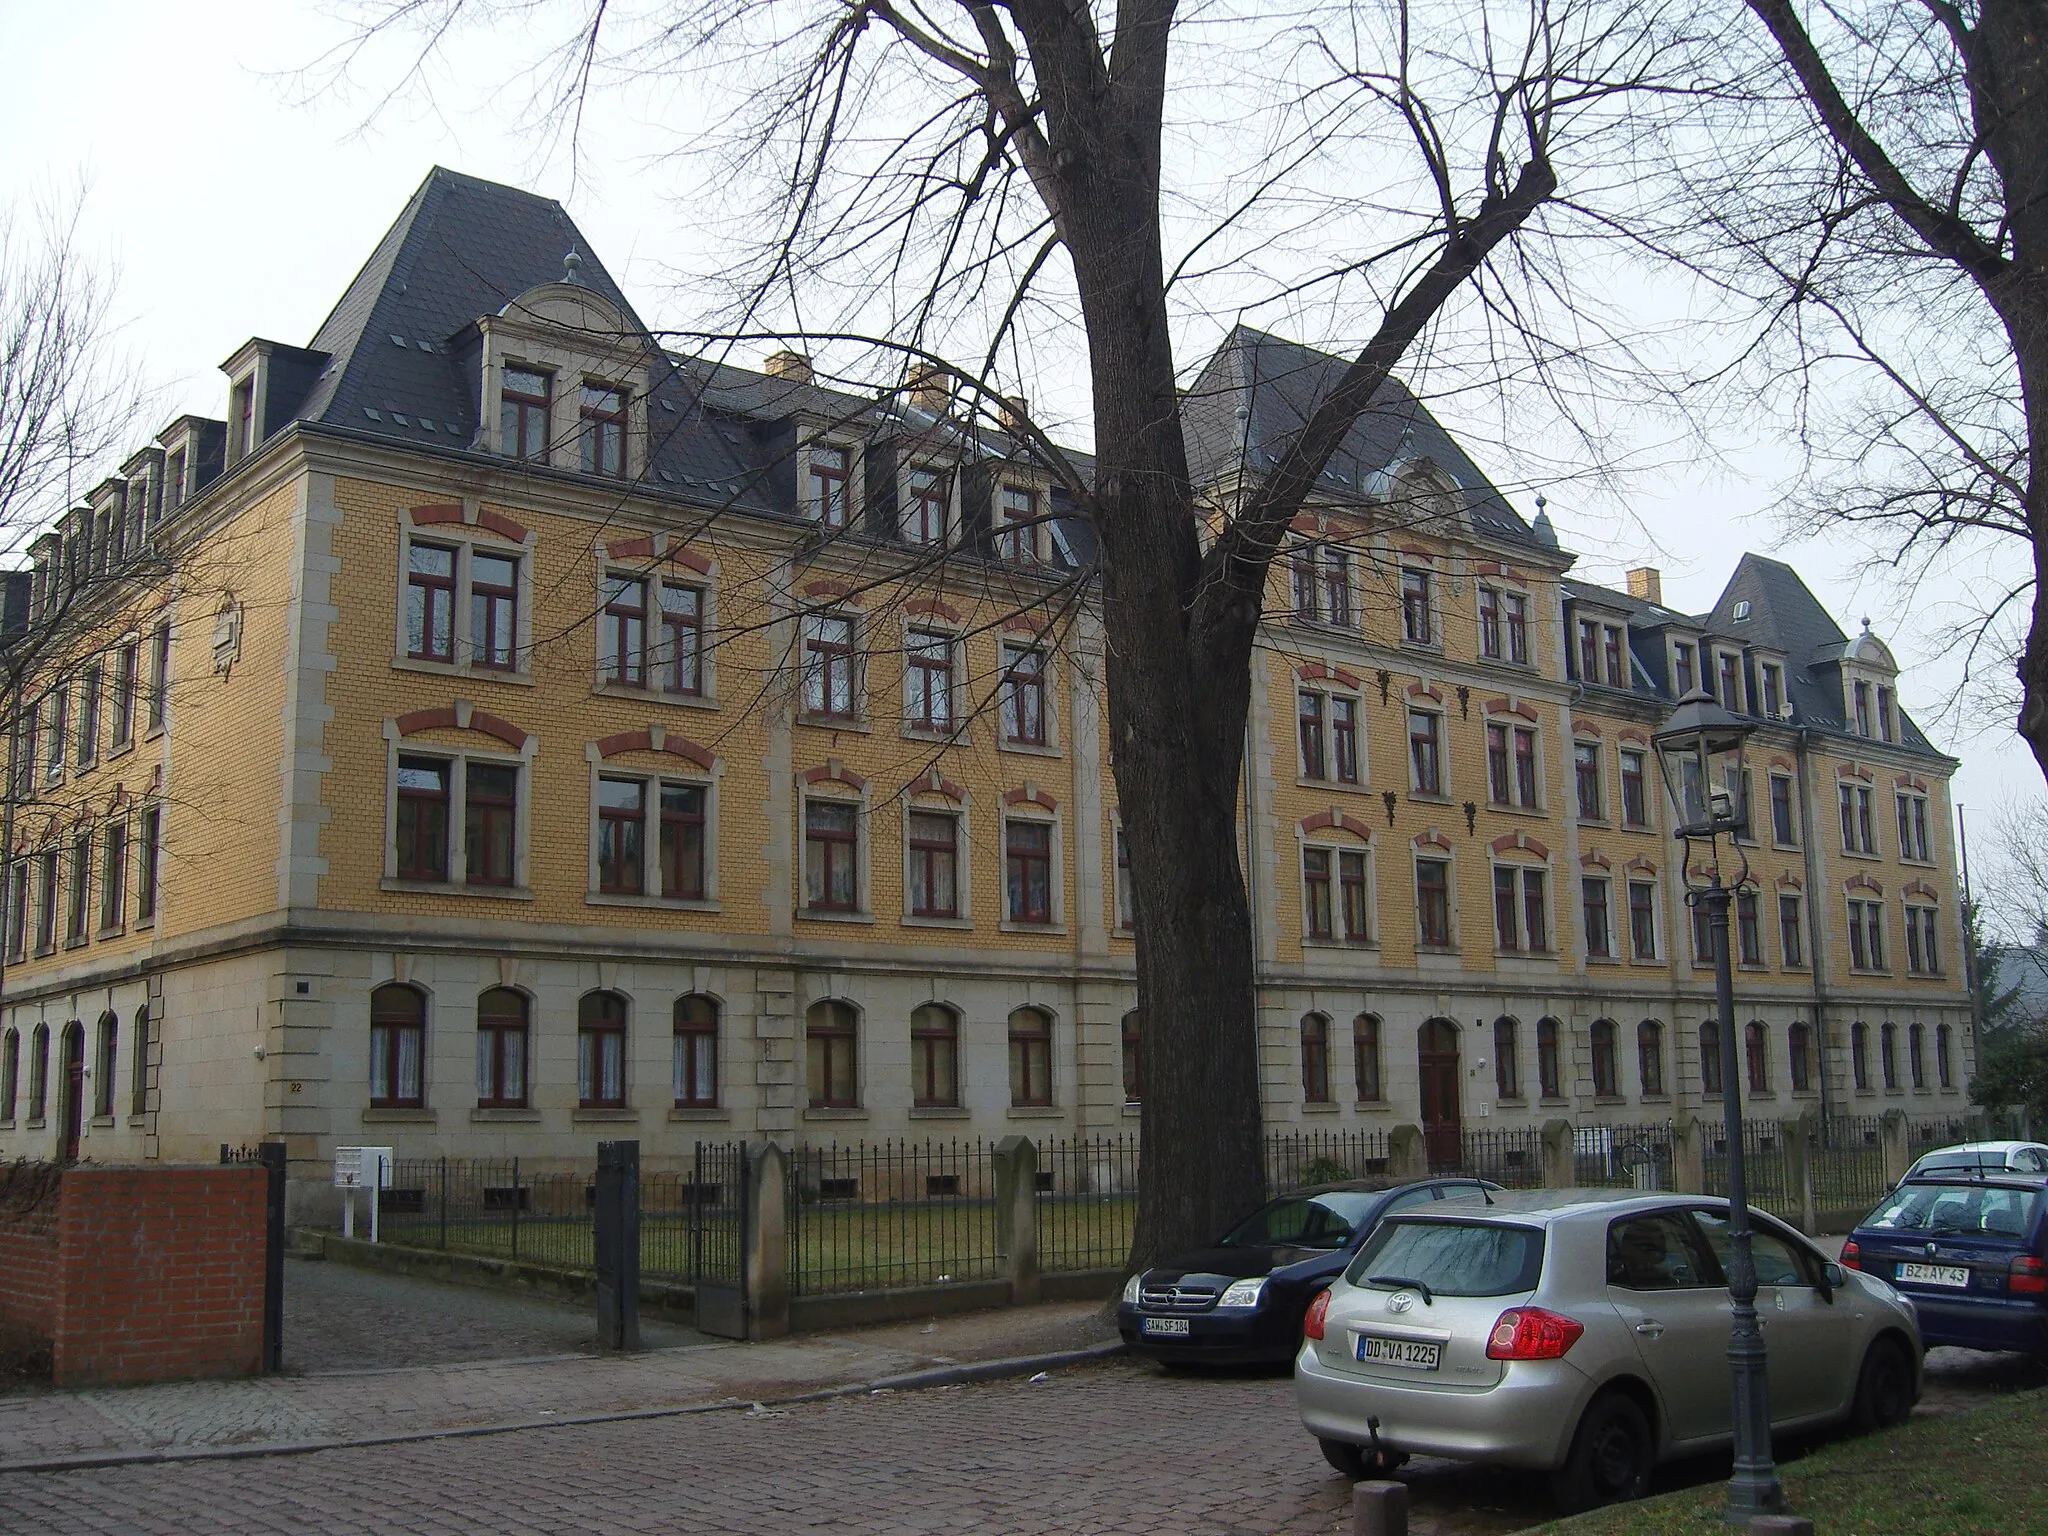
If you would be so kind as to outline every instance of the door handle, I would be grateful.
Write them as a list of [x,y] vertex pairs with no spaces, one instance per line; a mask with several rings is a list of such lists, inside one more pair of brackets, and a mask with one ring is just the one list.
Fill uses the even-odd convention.
[[1665,1325],[1655,1320],[1646,1320],[1635,1325],[1635,1331],[1640,1335],[1653,1339],[1660,1337],[1665,1330]]

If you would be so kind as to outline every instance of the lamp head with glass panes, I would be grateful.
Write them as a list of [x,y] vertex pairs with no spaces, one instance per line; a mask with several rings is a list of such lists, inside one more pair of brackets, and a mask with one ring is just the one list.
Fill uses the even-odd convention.
[[1720,836],[1739,837],[1748,831],[1749,810],[1744,757],[1753,724],[1729,712],[1703,690],[1696,689],[1684,697],[1668,720],[1651,738],[1669,797],[1680,821],[1674,831],[1681,840],[1711,843]]

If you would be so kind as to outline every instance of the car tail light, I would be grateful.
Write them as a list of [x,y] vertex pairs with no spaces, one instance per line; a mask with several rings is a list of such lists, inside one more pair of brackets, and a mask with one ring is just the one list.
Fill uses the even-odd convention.
[[1572,1319],[1541,1308],[1525,1307],[1504,1311],[1493,1327],[1486,1350],[1487,1357],[1496,1360],[1537,1360],[1562,1358],[1585,1331],[1583,1325]]
[[2023,1255],[2013,1258],[2009,1269],[2008,1294],[2048,1294],[2048,1266],[2040,1258]]
[[1305,1315],[1304,1324],[1304,1335],[1307,1340],[1320,1341],[1325,1337],[1326,1318],[1330,1303],[1330,1293],[1326,1288],[1313,1299]]
[[1839,1263],[1844,1269],[1862,1270],[1860,1247],[1853,1240],[1844,1243],[1839,1256]]

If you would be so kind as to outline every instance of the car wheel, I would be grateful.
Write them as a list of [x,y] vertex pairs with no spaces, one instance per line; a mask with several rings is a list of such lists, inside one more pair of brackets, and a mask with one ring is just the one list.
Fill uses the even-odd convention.
[[1650,1426],[1641,1409],[1627,1397],[1613,1392],[1594,1401],[1579,1422],[1566,1462],[1552,1476],[1552,1493],[1561,1513],[1568,1514],[1641,1497],[1646,1489],[1655,1451]]
[[1857,1432],[1866,1434],[1893,1427],[1905,1421],[1910,1414],[1913,1401],[1911,1368],[1904,1352],[1897,1343],[1889,1339],[1878,1339],[1867,1351],[1860,1370],[1852,1410],[1852,1422]]

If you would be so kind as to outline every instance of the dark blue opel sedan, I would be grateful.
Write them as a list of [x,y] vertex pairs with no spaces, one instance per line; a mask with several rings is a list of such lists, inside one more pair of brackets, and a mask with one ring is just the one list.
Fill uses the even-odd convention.
[[1990,1351],[2023,1351],[2048,1360],[2048,1234],[2043,1195],[2048,1175],[1944,1169],[1907,1178],[1860,1223],[1842,1249],[1841,1263],[1887,1281],[1915,1304],[1924,1344]]
[[1311,1300],[1341,1271],[1385,1214],[1448,1200],[1479,1200],[1500,1187],[1472,1179],[1446,1178],[1399,1185],[1362,1181],[1296,1191],[1261,1206],[1205,1250],[1184,1255],[1131,1277],[1119,1308],[1119,1329],[1131,1352],[1170,1364],[1285,1363],[1300,1349],[1304,1315]]

